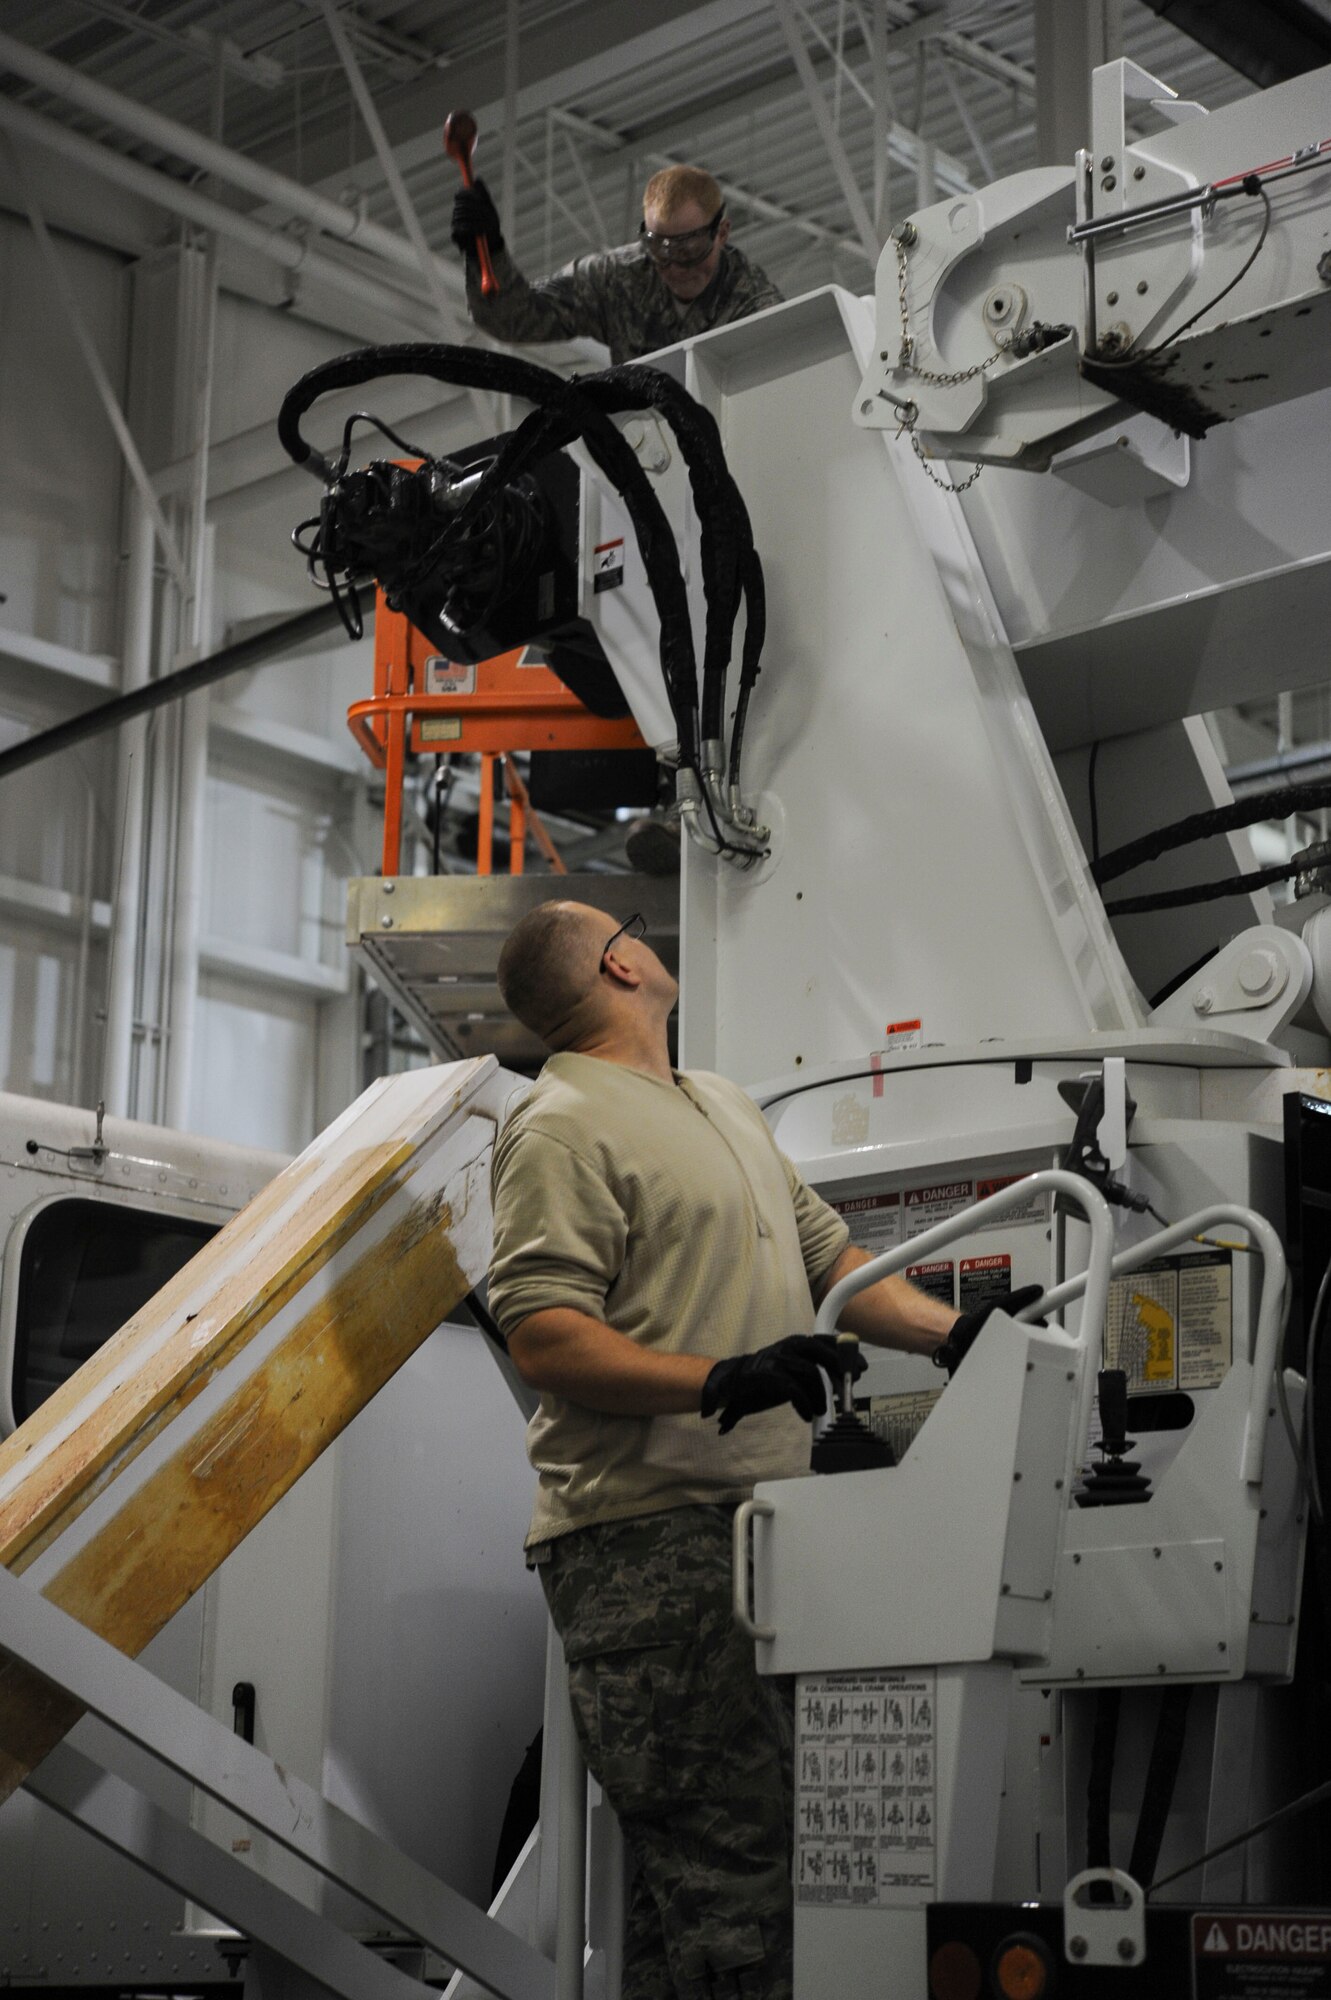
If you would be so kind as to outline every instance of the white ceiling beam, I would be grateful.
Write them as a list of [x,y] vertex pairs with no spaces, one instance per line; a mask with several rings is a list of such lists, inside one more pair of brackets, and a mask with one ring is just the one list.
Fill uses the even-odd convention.
[[876,264],[881,247],[867,206],[803,40],[792,0],[772,0],[773,7],[801,83],[808,106],[832,166],[860,241],[871,260]]
[[954,72],[953,64],[945,52],[940,55],[940,66],[946,87],[954,108],[972,147],[983,179],[991,182],[995,175],[992,159],[972,112],[966,101]]
[[[516,122],[541,117],[548,110],[677,56],[682,46],[698,44],[765,11],[771,0],[705,0],[703,5],[681,7],[678,0],[590,0],[572,17],[563,13],[544,27],[528,29],[522,43],[522,80],[516,96]],[[397,93],[384,108],[384,121],[403,173],[441,160],[442,107],[464,105],[476,116],[483,144],[499,135],[504,111],[504,48],[499,43],[490,55],[448,68],[444,84],[436,73]],[[345,130],[340,122],[325,140],[306,132],[301,145],[305,177],[311,184],[326,180],[331,188],[373,188],[377,179],[376,163],[370,158],[345,167]],[[284,143],[280,156],[289,162],[293,156]]]
[[[857,254],[863,254],[857,241],[785,205],[758,194],[746,185],[718,177],[718,184],[728,204],[738,204],[763,221],[792,227],[833,248],[845,248]],[[633,157],[644,165],[656,169],[682,164],[679,154],[650,149],[602,124],[558,108],[552,108],[550,116],[561,127],[608,152],[632,149]]]

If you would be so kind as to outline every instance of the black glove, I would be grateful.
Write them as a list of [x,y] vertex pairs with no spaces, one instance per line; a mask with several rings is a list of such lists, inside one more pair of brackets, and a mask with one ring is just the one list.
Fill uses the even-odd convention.
[[1042,1296],[1047,1287],[1036,1283],[992,1300],[973,1311],[959,1316],[944,1341],[934,1349],[931,1358],[936,1367],[947,1369],[949,1378],[955,1373],[991,1312],[997,1308],[1013,1316]]
[[720,1411],[719,1433],[729,1433],[742,1417],[789,1403],[806,1422],[827,1412],[826,1388],[820,1368],[838,1377],[848,1372],[854,1380],[868,1366],[862,1355],[852,1349],[850,1362],[833,1334],[789,1336],[758,1351],[717,1362],[704,1383],[700,1413],[707,1418]]
[[485,237],[492,253],[499,253],[504,244],[499,215],[483,180],[477,179],[471,188],[464,187],[456,194],[452,208],[451,229],[452,239],[463,257],[476,258],[476,242],[478,237]]

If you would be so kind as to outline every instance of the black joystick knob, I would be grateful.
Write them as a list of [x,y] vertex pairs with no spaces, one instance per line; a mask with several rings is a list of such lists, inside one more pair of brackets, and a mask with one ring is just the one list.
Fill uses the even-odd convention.
[[1137,1442],[1127,1437],[1127,1376],[1124,1370],[1103,1370],[1097,1377],[1102,1434],[1096,1446],[1102,1456],[1088,1475],[1085,1486],[1076,1496],[1077,1505],[1083,1508],[1146,1503],[1151,1496],[1151,1480],[1141,1472],[1140,1463],[1125,1456]]
[[838,1356],[845,1355],[845,1362],[837,1382],[838,1415],[812,1446],[811,1469],[816,1473],[834,1473],[890,1467],[897,1463],[896,1456],[888,1440],[874,1434],[854,1410],[853,1387],[859,1343],[855,1334],[837,1335]]

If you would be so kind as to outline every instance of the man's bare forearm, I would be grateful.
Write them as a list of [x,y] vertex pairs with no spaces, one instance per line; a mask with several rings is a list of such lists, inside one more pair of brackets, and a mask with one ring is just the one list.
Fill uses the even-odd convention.
[[[852,1298],[838,1316],[838,1326],[871,1344],[913,1353],[930,1354],[946,1337],[957,1317],[955,1310],[917,1289],[898,1273],[877,1282]],[[870,1252],[849,1244],[829,1270],[820,1288],[820,1298],[849,1273],[873,1261]]]
[[509,1352],[523,1380],[531,1387],[605,1414],[641,1416],[695,1412],[700,1409],[703,1386],[715,1362],[704,1356],[661,1353],[643,1347],[594,1317],[572,1308],[550,1308],[527,1316],[509,1334]]

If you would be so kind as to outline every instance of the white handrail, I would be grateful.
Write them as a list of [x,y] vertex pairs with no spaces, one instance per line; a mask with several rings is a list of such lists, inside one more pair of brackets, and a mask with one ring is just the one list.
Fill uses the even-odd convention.
[[[1113,1222],[1103,1197],[1087,1182],[1063,1169],[1048,1169],[1026,1177],[855,1270],[829,1291],[817,1312],[815,1331],[833,1331],[842,1308],[856,1293],[933,1252],[1047,1188],[1073,1198],[1087,1215],[1093,1239],[1086,1272],[1060,1283],[1015,1316],[1022,1322],[1038,1320],[1085,1294],[1082,1330],[1094,1329],[1101,1347],[1110,1278],[1126,1274],[1218,1224],[1237,1225],[1248,1233],[1263,1260],[1263,1282],[1256,1329],[1250,1351],[1253,1376],[1240,1465],[1245,1484],[1260,1484],[1264,1467],[1266,1395],[1277,1361],[1287,1260],[1272,1223],[1249,1207],[1228,1203],[1214,1204],[1166,1227],[1114,1257],[1111,1253]],[[1094,1370],[1087,1368],[1082,1388],[1077,1451],[1084,1456],[1094,1390]]]
[[[1241,1461],[1241,1476],[1247,1484],[1259,1484],[1262,1479],[1266,1430],[1266,1398],[1277,1363],[1286,1269],[1284,1249],[1272,1224],[1254,1210],[1237,1204],[1219,1203],[1199,1211],[1112,1258],[1112,1276],[1124,1275],[1220,1223],[1239,1226],[1248,1232],[1263,1259],[1263,1283],[1256,1328],[1249,1354],[1253,1374]],[[1021,1322],[1043,1317],[1088,1290],[1086,1274],[1065,1281],[1016,1316]],[[913,1250],[922,1239],[914,1239]]]
[[[1113,1254],[1113,1220],[1105,1197],[1087,1181],[1066,1169],[1047,1169],[1031,1174],[856,1269],[831,1288],[819,1306],[814,1331],[834,1331],[842,1308],[860,1291],[1028,1201],[1034,1193],[1060,1193],[1083,1210],[1092,1234],[1087,1270],[1074,1285],[1087,1296],[1078,1335],[1063,1334],[1074,1347],[1100,1345],[1106,1315]],[[1079,1458],[1085,1453],[1095,1388],[1095,1367],[1086,1366],[1080,1388],[1076,1451]],[[1025,1319],[1041,1316],[1043,1301],[1020,1316]]]

